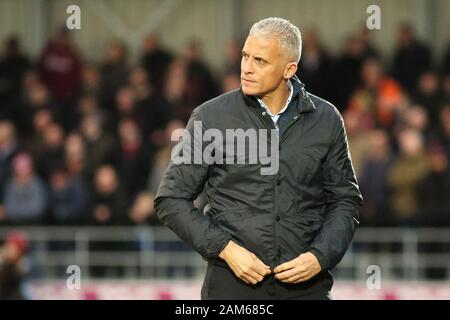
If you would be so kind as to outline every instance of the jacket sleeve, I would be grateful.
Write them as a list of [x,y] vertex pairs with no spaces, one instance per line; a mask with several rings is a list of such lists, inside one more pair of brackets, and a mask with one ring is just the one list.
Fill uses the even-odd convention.
[[[167,226],[184,241],[205,258],[212,258],[217,257],[228,242],[232,238],[230,234],[224,231],[214,224],[208,216],[204,215],[202,211],[194,207],[193,202],[197,196],[201,193],[210,173],[211,166],[204,163],[196,164],[194,157],[194,151],[203,153],[204,145],[196,130],[195,122],[197,122],[197,129],[200,119],[198,108],[191,115],[181,142],[177,146],[177,151],[173,153],[181,155],[180,150],[190,155],[185,162],[176,161],[172,158],[159,186],[155,201],[155,207],[156,213],[161,222]],[[201,135],[205,127],[200,122],[201,128]],[[196,145],[201,147],[201,149],[196,149]]]
[[359,210],[362,205],[363,200],[354,171],[349,150],[345,127],[342,117],[336,109],[335,111],[339,117],[338,124],[336,130],[334,143],[332,144],[324,162],[324,178],[323,182],[326,201],[326,206],[324,220],[322,226],[314,238],[310,246],[310,252],[316,256],[323,270],[332,269],[340,262],[351,242],[359,220]]

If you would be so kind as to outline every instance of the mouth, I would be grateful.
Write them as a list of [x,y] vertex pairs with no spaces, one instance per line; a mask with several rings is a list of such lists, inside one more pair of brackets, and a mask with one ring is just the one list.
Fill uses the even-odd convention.
[[257,82],[255,81],[243,78],[241,78],[242,83],[249,84],[253,84]]

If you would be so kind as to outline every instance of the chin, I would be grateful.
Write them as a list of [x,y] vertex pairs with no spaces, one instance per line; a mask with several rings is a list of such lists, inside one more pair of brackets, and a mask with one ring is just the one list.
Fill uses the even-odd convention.
[[259,93],[259,91],[255,88],[248,87],[244,86],[242,86],[242,90],[245,95],[258,95]]

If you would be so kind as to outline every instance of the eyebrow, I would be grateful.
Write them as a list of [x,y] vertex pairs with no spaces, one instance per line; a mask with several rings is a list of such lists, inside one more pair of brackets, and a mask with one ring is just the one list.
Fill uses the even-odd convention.
[[[258,59],[259,59],[265,62],[267,62],[269,61],[264,58],[260,56],[256,56],[253,58]],[[246,53],[245,50],[241,50],[243,51],[240,53],[248,55],[247,51]]]

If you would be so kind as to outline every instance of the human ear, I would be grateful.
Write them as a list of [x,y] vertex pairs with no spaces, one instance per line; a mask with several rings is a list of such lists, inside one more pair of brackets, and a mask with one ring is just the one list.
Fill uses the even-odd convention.
[[286,65],[286,66],[283,77],[287,80],[291,78],[296,73],[297,69],[298,68],[297,63],[291,62]]

